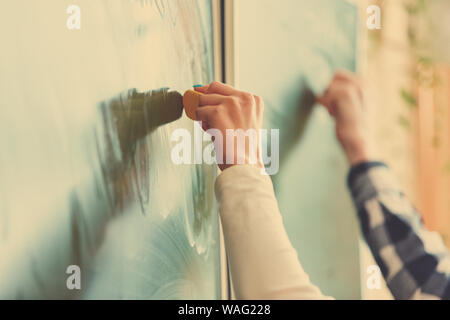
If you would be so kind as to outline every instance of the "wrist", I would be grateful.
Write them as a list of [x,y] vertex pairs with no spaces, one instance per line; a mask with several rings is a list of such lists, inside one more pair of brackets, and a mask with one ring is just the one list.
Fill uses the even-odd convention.
[[370,161],[370,154],[367,142],[363,139],[355,139],[355,140],[343,142],[342,145],[345,153],[350,165],[354,166],[360,163]]
[[253,166],[259,169],[264,169],[265,167],[262,161],[263,160],[258,159],[256,162],[248,160],[247,157],[245,161],[238,162],[240,161],[235,161],[234,163],[226,164],[219,164],[219,168],[223,171],[231,167],[236,166],[241,166],[246,165]]

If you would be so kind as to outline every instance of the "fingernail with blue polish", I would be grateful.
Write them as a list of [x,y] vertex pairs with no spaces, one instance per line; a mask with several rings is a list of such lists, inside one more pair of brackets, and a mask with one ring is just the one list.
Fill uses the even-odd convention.
[[193,85],[194,89],[195,88],[203,87],[203,85],[199,84]]

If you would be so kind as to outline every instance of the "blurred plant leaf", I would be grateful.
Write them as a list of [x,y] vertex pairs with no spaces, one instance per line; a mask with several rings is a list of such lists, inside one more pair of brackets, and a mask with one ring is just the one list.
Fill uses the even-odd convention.
[[404,1],[403,6],[406,11],[409,15],[416,15],[426,10],[427,6],[427,4],[425,0],[417,0],[413,1]]
[[409,25],[407,33],[409,42],[412,47],[415,47],[417,44],[417,38],[416,31],[410,26]]
[[432,66],[433,62],[433,59],[431,57],[425,56],[419,56],[418,58],[418,62],[424,66],[428,67]]
[[446,164],[443,166],[442,170],[444,173],[445,174],[450,174],[450,160],[447,160]]
[[415,97],[410,93],[406,90],[402,88],[400,93],[402,98],[404,101],[408,106],[411,109],[415,108],[417,106],[417,102]]
[[411,124],[409,120],[404,116],[403,115],[399,115],[397,120],[400,126],[407,130],[410,130],[411,126]]
[[432,139],[431,144],[433,148],[438,149],[441,145],[441,140],[439,136],[435,135]]

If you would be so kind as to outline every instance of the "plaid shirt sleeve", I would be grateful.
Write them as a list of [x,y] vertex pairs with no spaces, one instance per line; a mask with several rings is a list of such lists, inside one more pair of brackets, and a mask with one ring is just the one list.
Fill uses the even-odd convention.
[[380,162],[366,162],[355,166],[351,170],[348,177],[348,183],[360,220],[363,234],[380,268],[393,295],[397,299],[450,299],[450,254],[437,233],[426,230],[422,223],[421,217],[399,188],[387,166]]

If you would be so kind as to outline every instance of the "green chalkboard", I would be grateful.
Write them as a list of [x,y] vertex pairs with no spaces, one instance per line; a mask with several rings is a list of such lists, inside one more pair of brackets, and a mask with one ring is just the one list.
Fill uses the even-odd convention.
[[240,88],[256,93],[265,99],[265,127],[280,129],[280,171],[272,176],[283,219],[290,239],[297,250],[301,262],[314,283],[326,294],[345,299],[360,298],[360,275],[358,245],[359,232],[355,213],[346,186],[346,177],[348,166],[334,136],[334,124],[326,112],[314,103],[314,94],[323,90],[337,68],[356,70],[357,8],[346,1],[328,0],[238,0],[237,4],[237,81]]
[[[177,165],[171,161],[172,132],[180,127],[193,133],[194,123],[184,115],[176,121],[169,123],[163,106],[154,104],[165,99],[155,96],[170,89],[182,92],[197,83],[208,83],[214,79],[212,24],[212,9],[210,0],[128,0],[118,1],[96,0],[1,1],[0,37],[2,42],[0,65],[0,235],[0,298],[53,299],[218,299],[221,295],[219,228],[213,193],[216,167],[205,165]],[[69,267],[77,266],[81,272],[80,287],[72,287],[78,281],[69,279],[77,270]],[[165,123],[156,129],[155,122]]]

